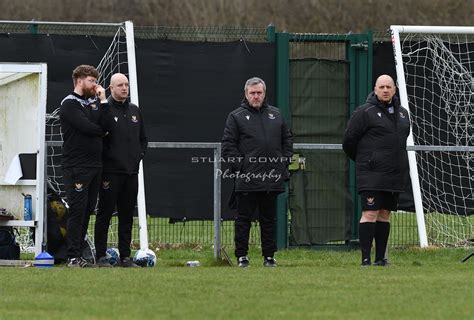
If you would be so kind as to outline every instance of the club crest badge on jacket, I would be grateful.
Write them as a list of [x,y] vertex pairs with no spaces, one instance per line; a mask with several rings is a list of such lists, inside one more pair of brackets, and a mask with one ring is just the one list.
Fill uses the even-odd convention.
[[75,191],[79,192],[83,191],[83,184],[81,183],[75,183]]

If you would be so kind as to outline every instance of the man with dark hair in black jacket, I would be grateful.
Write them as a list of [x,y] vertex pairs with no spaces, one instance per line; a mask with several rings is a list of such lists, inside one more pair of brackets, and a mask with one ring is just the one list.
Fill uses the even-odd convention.
[[113,119],[109,134],[104,138],[103,157],[103,172],[99,198],[99,208],[95,228],[95,242],[97,263],[100,268],[110,266],[106,258],[107,237],[111,216],[117,207],[118,219],[119,252],[121,260],[120,267],[137,267],[130,258],[131,251],[130,247],[132,234],[133,218],[138,192],[138,176],[140,160],[144,157],[147,147],[147,139],[141,112],[135,104],[128,102],[129,82],[125,74],[117,73],[111,76],[110,88],[111,94],[108,99],[110,116]]
[[289,176],[287,167],[293,152],[292,145],[292,136],[284,121],[279,109],[267,104],[265,96],[266,92],[265,82],[261,79],[255,77],[248,80],[244,87],[245,98],[242,102],[240,107],[231,112],[227,119],[222,140],[222,152],[224,159],[233,164],[233,172],[231,176],[236,180],[234,188],[237,204],[237,217],[235,223],[235,255],[240,267],[249,267],[248,248],[249,234],[251,226],[252,216],[258,206],[262,248],[262,254],[264,258],[264,266],[271,267],[277,266],[273,255],[277,251],[276,242],[276,219],[277,195],[285,191],[284,182]]
[[410,131],[409,115],[406,109],[400,106],[399,100],[395,95],[396,89],[393,79],[387,75],[381,75],[376,81],[374,90],[368,97],[366,103],[355,110],[351,116],[344,135],[343,148],[346,154],[356,162],[356,175],[358,191],[361,197],[362,215],[359,226],[359,236],[362,255],[362,266],[368,266],[372,263],[370,255],[373,240],[375,237],[376,253],[374,265],[383,266],[388,264],[385,254],[390,231],[390,212],[398,208],[399,194],[405,191],[408,184],[408,159],[406,149],[406,141]]
[[102,162],[101,158],[102,152],[102,137],[106,134],[104,118],[104,109],[108,108],[104,88],[97,84],[98,72],[94,67],[87,65],[81,65],[74,69],[72,76],[74,87],[74,91],[62,100],[60,110],[60,118],[63,137],[63,149],[62,166],[66,195],[69,207],[69,218],[67,224],[67,245],[68,267],[92,267],[81,255],[81,248],[87,231],[90,215],[95,209],[99,188]]

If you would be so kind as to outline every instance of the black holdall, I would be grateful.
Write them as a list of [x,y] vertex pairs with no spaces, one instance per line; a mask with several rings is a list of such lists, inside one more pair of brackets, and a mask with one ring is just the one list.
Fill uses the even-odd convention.
[[20,255],[20,248],[15,238],[14,231],[13,227],[0,227],[0,259],[9,260],[15,260],[19,259]]

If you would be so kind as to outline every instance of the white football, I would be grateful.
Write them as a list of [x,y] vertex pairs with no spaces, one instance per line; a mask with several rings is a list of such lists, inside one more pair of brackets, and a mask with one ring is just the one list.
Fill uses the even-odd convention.
[[133,258],[134,263],[142,267],[154,267],[156,263],[157,259],[155,254],[152,250],[148,249],[140,249],[135,253],[134,260]]

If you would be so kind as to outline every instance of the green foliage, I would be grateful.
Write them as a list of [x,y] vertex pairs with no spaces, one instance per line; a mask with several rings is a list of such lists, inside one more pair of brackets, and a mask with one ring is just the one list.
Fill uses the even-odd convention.
[[[244,269],[230,267],[214,262],[210,248],[200,250],[186,249],[157,251],[158,264],[155,268],[133,269],[114,268],[110,269],[70,269],[63,267],[48,269],[24,268],[2,268],[0,294],[3,302],[0,306],[0,319],[237,319],[460,319],[472,319],[474,308],[472,301],[472,286],[474,259],[463,264],[459,261],[470,252],[465,249],[422,249],[393,250],[389,251],[391,267],[359,267],[359,251],[315,251],[298,249],[281,251],[276,255],[279,265],[276,269],[263,268],[259,249],[253,248],[250,253],[251,267]],[[184,266],[187,260],[199,260],[202,266],[193,268]]]

